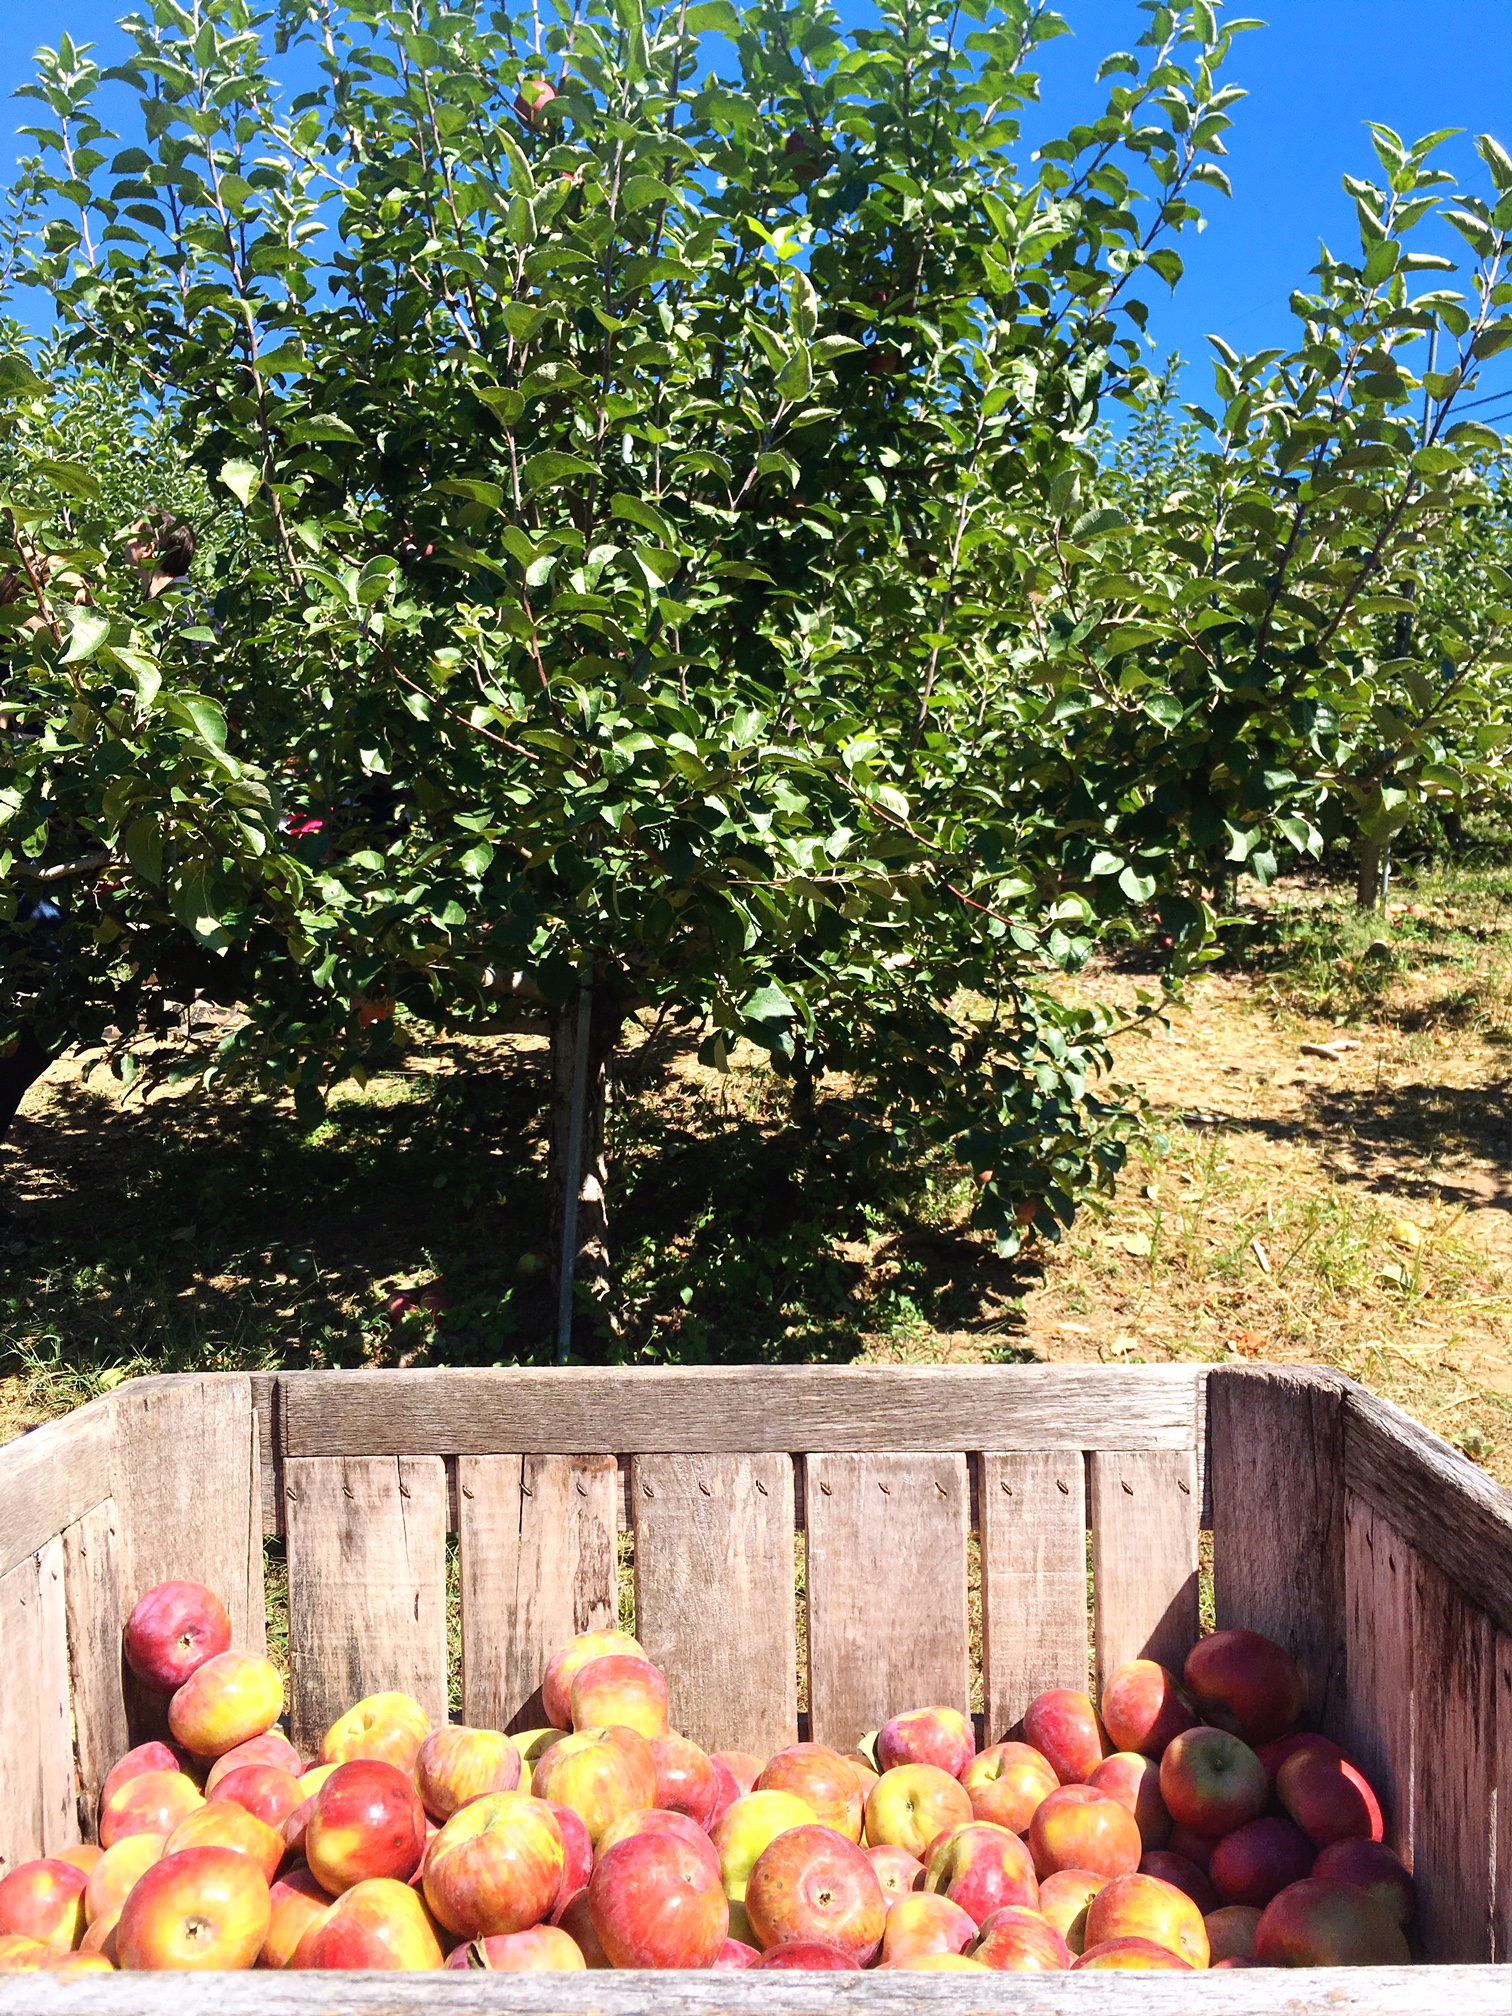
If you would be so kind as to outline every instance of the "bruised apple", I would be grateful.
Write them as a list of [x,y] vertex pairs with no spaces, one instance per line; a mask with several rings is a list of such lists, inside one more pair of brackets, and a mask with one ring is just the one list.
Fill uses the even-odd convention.
[[890,1720],[877,1733],[876,1754],[881,1773],[905,1764],[929,1764],[959,1779],[977,1752],[972,1726],[968,1718],[955,1708],[940,1706],[913,1710]]
[[865,1805],[865,1836],[870,1845],[893,1844],[922,1859],[923,1852],[939,1833],[964,1825],[972,1819],[971,1799],[957,1778],[927,1763],[897,1766],[881,1774]]
[[166,1837],[182,1819],[204,1803],[203,1795],[187,1775],[178,1771],[155,1770],[144,1772],[118,1783],[102,1802],[99,1826],[100,1844],[107,1849],[131,1834],[148,1833]]
[[1136,1818],[1120,1803],[1084,1784],[1067,1784],[1048,1797],[1035,1814],[1026,1837],[1037,1877],[1041,1880],[1063,1870],[1085,1870],[1111,1878],[1137,1871],[1143,1850]]
[[757,1944],[763,1949],[817,1939],[838,1947],[864,1966],[877,1952],[889,1913],[877,1877],[865,1854],[855,1842],[831,1827],[815,1823],[787,1830],[768,1844],[751,1871],[744,1901]]
[[574,1676],[583,1665],[604,1654],[623,1654],[644,1658],[644,1650],[635,1638],[618,1630],[580,1634],[559,1650],[548,1663],[542,1686],[542,1704],[548,1723],[561,1730],[572,1729],[571,1687]]
[[523,1767],[520,1751],[511,1738],[496,1731],[449,1724],[432,1730],[420,1743],[414,1767],[415,1782],[428,1815],[442,1824],[469,1801],[489,1794],[515,1791],[519,1788]]
[[1084,1783],[1109,1750],[1104,1728],[1088,1695],[1069,1689],[1047,1690],[1030,1703],[1023,1716],[1024,1741],[1046,1757],[1062,1785]]
[[925,1888],[955,1901],[979,1926],[994,1912],[1005,1905],[1037,1906],[1038,1886],[1030,1853],[1018,1835],[998,1825],[974,1820],[938,1837],[925,1853]]
[[658,1668],[642,1656],[609,1652],[586,1662],[574,1674],[571,1685],[570,1708],[574,1732],[618,1727],[631,1729],[647,1740],[665,1736],[669,1730],[667,1681]]
[[866,1803],[855,1770],[845,1757],[824,1744],[802,1741],[775,1754],[754,1781],[756,1790],[789,1792],[804,1800],[811,1808],[816,1819],[857,1843],[861,1837]]
[[21,1934],[63,1953],[74,1949],[86,1926],[85,1895],[88,1879],[84,1871],[56,1858],[38,1858],[17,1866],[0,1879],[0,1934]]
[[996,1744],[974,1756],[960,1776],[963,1788],[968,1792],[974,1818],[1010,1828],[1021,1835],[1026,1831],[1036,1809],[1061,1782],[1045,1755],[1024,1742],[1009,1741]]
[[1173,1738],[1196,1724],[1197,1718],[1182,1697],[1175,1676],[1159,1663],[1146,1658],[1127,1661],[1110,1675],[1102,1691],[1100,1710],[1106,1732],[1119,1751],[1138,1752],[1157,1760]]
[[995,1911],[984,1921],[978,1941],[970,1948],[970,1956],[996,1971],[1068,1971],[1073,1956],[1063,1937],[1038,1911],[1012,1904]]
[[719,1806],[721,1787],[718,1774],[712,1761],[701,1748],[682,1736],[670,1734],[651,1739],[650,1746],[656,1770],[655,1806],[659,1808],[685,1814],[705,1830],[711,1825]]
[[1187,1656],[1183,1672],[1184,1684],[1207,1722],[1232,1732],[1251,1745],[1267,1743],[1294,1729],[1305,1704],[1305,1683],[1299,1666],[1286,1650],[1261,1634],[1245,1629],[1228,1629],[1201,1638]]
[[653,1806],[656,1787],[656,1762],[647,1741],[629,1727],[614,1726],[570,1734],[544,1752],[534,1771],[531,1789],[537,1799],[568,1806],[581,1817],[595,1846],[609,1825],[624,1814]]
[[336,1767],[318,1790],[304,1833],[304,1854],[317,1879],[334,1897],[363,1881],[378,1878],[407,1882],[419,1864],[427,1840],[424,1810],[410,1776],[388,1763],[365,1757]]
[[133,1607],[124,1630],[124,1654],[130,1670],[145,1687],[162,1694],[175,1693],[205,1661],[230,1649],[231,1621],[220,1599],[206,1586],[190,1581],[166,1581],[148,1590]]
[[254,1966],[272,1920],[268,1885],[257,1865],[246,1855],[224,1846],[201,1846],[163,1857],[145,1871],[127,1897],[114,1933],[119,1967],[128,1970],[241,1970]]
[[1129,1938],[1149,1940],[1172,1951],[1194,1968],[1206,1968],[1209,1960],[1209,1944],[1202,1913],[1186,1894],[1157,1878],[1135,1873],[1113,1879],[1089,1903],[1085,1931],[1085,1948],[1089,1950],[1108,1942]]
[[363,1759],[384,1762],[407,1774],[414,1772],[420,1748],[432,1726],[429,1716],[419,1702],[403,1692],[389,1691],[364,1698],[343,1714],[326,1731],[319,1750],[322,1764],[341,1764]]
[[669,1833],[638,1833],[613,1845],[597,1862],[588,1889],[589,1916],[611,1966],[662,1969],[708,1968],[729,1934],[729,1906],[717,1876],[692,1844]]
[[426,1852],[423,1874],[425,1899],[441,1924],[460,1937],[473,1939],[521,1931],[549,1916],[559,1893],[566,1859],[561,1833],[548,1804],[523,1793],[498,1793],[468,1802],[447,1821]]
[[169,1731],[196,1758],[215,1758],[272,1728],[284,1706],[283,1682],[276,1667],[265,1656],[225,1650],[203,1661],[173,1695],[168,1706]]
[[1169,1839],[1173,1824],[1160,1793],[1158,1763],[1152,1758],[1134,1751],[1120,1751],[1103,1760],[1087,1781],[1089,1786],[1118,1800],[1135,1818],[1145,1850],[1164,1848]]
[[443,1967],[443,1950],[425,1905],[410,1884],[389,1878],[370,1878],[357,1883],[343,1893],[323,1916],[309,1926],[288,1964],[293,1969],[336,1969],[400,1971],[434,1971]]
[[211,1846],[224,1847],[246,1855],[258,1866],[266,1883],[271,1884],[286,1851],[282,1833],[239,1804],[229,1801],[218,1800],[202,1805],[183,1819],[168,1838],[163,1851],[166,1859],[188,1850]]

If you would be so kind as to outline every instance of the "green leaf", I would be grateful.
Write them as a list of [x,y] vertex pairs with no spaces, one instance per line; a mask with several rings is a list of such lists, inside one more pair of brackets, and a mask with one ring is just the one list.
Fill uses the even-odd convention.
[[1145,903],[1154,893],[1156,885],[1154,878],[1140,875],[1134,867],[1128,866],[1118,877],[1118,886],[1130,900],[1139,903]]
[[526,403],[522,393],[515,389],[495,386],[473,387],[474,395],[507,427],[513,425],[522,415]]
[[110,632],[110,618],[105,612],[88,606],[70,608],[65,613],[69,634],[69,641],[61,661],[65,664],[79,663],[93,656],[105,642]]
[[777,983],[769,982],[751,994],[741,1008],[742,1018],[748,1021],[762,1022],[792,1019],[795,1012],[793,1003]]
[[204,863],[191,863],[177,878],[171,897],[172,912],[198,940],[213,950],[223,950],[230,941],[215,910],[209,891],[209,878]]
[[686,28],[694,34],[717,33],[735,41],[742,33],[744,26],[741,16],[729,0],[698,0],[698,4],[689,7],[685,18]]
[[261,485],[262,477],[257,465],[244,459],[231,459],[223,464],[219,473],[219,480],[238,500],[245,509],[250,503],[251,497]]
[[77,462],[40,458],[31,465],[33,471],[54,488],[61,490],[67,494],[88,501],[98,501],[102,494],[99,481],[90,471]]
[[592,477],[596,472],[594,465],[580,457],[559,451],[548,450],[531,457],[521,468],[522,489],[531,494],[582,477]]
[[128,825],[124,837],[124,845],[128,860],[134,871],[145,880],[155,885],[160,884],[162,876],[163,838],[160,823],[155,817],[143,816],[134,820]]
[[0,353],[0,397],[13,398],[30,397],[44,389],[43,383],[24,356],[13,353]]

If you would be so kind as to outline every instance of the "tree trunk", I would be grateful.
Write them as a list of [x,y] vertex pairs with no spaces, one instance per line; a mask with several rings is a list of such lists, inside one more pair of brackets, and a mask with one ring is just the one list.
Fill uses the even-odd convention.
[[1361,838],[1357,866],[1356,904],[1359,908],[1373,911],[1379,907],[1381,900],[1383,847],[1382,843]]
[[[571,1243],[572,1275],[571,1351],[574,1357],[606,1363],[608,1340],[617,1327],[612,1304],[607,1221],[605,1127],[608,1068],[624,1015],[602,983],[590,988],[581,1136],[578,1144],[575,1227]],[[580,999],[576,989],[566,1002],[550,1011],[552,1090],[548,1166],[555,1311],[561,1294],[564,1259],[563,1238],[571,1174],[574,1094],[576,1090]]]

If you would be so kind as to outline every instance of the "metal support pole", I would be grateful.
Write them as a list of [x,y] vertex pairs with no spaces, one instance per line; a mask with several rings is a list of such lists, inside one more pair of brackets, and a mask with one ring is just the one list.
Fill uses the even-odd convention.
[[559,1267],[559,1295],[555,1362],[565,1366],[570,1354],[573,1314],[578,1212],[581,1182],[592,1014],[592,960],[581,967],[563,1207],[562,1243]]

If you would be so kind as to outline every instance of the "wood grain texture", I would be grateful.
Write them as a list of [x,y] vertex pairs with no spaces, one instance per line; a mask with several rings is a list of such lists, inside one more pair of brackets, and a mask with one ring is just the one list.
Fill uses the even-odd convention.
[[334,1718],[368,1694],[396,1689],[416,1697],[436,1724],[447,1720],[446,1556],[446,1483],[441,1458],[363,1458],[291,1459],[285,1465],[285,1483],[291,1660],[291,1740],[310,1753]]
[[925,1975],[865,1973],[661,1973],[487,1974],[483,1972],[330,1974],[276,1972],[195,1976],[137,1973],[60,1983],[43,1972],[0,1979],[2,2016],[193,2016],[210,2006],[217,2016],[978,2016],[978,2011],[1017,2016],[1505,2016],[1512,1984],[1506,1967],[1471,1967],[1155,1973]]
[[1493,1961],[1506,1963],[1512,1943],[1512,1900],[1509,1891],[1509,1800],[1512,1796],[1512,1744],[1509,1729],[1512,1712],[1512,1638],[1501,1632],[1495,1642],[1493,1681],[1494,1754],[1492,1784],[1496,1805],[1493,1839],[1492,1905]]
[[979,1472],[984,1694],[987,1742],[999,1741],[1038,1694],[1054,1687],[1086,1688],[1088,1672],[1088,1588],[1086,1566],[1085,1465],[1077,1452],[983,1453]]
[[1095,1611],[1094,1672],[1099,1696],[1109,1674],[1125,1660],[1150,1657],[1179,1673],[1198,1632],[1198,1533],[1201,1505],[1195,1457],[1192,1451],[1137,1451],[1118,1454],[1095,1452],[1088,1458]]
[[108,1494],[112,1488],[115,1414],[113,1397],[96,1401],[18,1437],[0,1448],[0,1575],[29,1558]]
[[673,1725],[707,1750],[744,1747],[767,1757],[796,1740],[797,1720],[793,1462],[785,1454],[756,1455],[642,1455],[633,1459],[631,1489],[635,1537],[636,1631],[648,1654],[669,1676]]
[[1326,1729],[1358,1761],[1382,1801],[1386,1839],[1410,1869],[1414,1862],[1413,1790],[1415,1741],[1412,1552],[1403,1536],[1365,1500],[1347,1492],[1345,1544],[1345,1620],[1347,1685],[1342,1700],[1335,1698]]
[[0,1578],[0,1876],[27,1859],[51,1853],[80,1839],[71,1735],[63,1545],[56,1537]]
[[1416,1550],[1430,1557],[1468,1598],[1484,1610],[1498,1629],[1505,1628],[1512,1603],[1512,1496],[1477,1466],[1392,1404],[1350,1384],[1345,1395],[1345,1476],[1348,1487],[1385,1514]]
[[463,1721],[472,1726],[504,1729],[540,1726],[545,1720],[539,1689],[549,1657],[565,1642],[582,1631],[613,1628],[617,1611],[617,1523],[618,1467],[614,1456],[502,1456],[458,1458],[458,1510],[462,1605]]
[[611,1448],[621,1453],[802,1453],[818,1450],[1107,1448],[1191,1448],[1196,1440],[1198,1375],[1191,1367],[759,1367],[312,1372],[279,1375],[285,1455],[558,1453],[564,1449]]
[[107,1499],[62,1533],[64,1588],[80,1838],[96,1839],[100,1790],[108,1771],[130,1745],[123,1679],[118,1523],[114,1499]]
[[1466,1599],[1435,1563],[1418,1554],[1413,1563],[1414,1708],[1417,1732],[1413,1791],[1414,1873],[1419,1899],[1417,1930],[1425,1959],[1437,1962],[1490,1962],[1498,1944],[1494,1922],[1498,1819],[1495,1690],[1498,1636],[1479,1606]]
[[283,1533],[283,1503],[281,1487],[282,1455],[282,1432],[280,1387],[281,1375],[274,1373],[248,1374],[252,1405],[258,1417],[258,1461],[260,1514],[264,1536],[277,1536]]
[[1216,1628],[1249,1627],[1288,1647],[1307,1679],[1307,1724],[1323,1727],[1344,1687],[1344,1545],[1343,1414],[1344,1380],[1325,1371],[1287,1367],[1234,1370],[1218,1367],[1207,1381]]
[[849,1751],[870,1728],[909,1708],[939,1704],[970,1711],[966,1596],[969,1489],[965,1455],[815,1454],[805,1458],[806,1481],[809,1708],[812,1739]]

